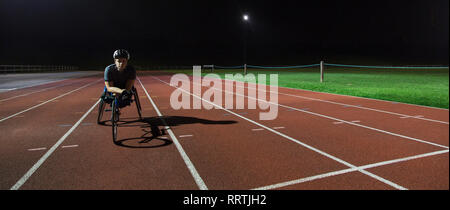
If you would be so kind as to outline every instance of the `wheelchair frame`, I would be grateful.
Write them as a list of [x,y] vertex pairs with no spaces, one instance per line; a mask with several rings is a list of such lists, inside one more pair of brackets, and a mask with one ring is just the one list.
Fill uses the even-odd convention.
[[[119,114],[120,116],[120,109],[118,105],[119,101],[117,93],[114,97],[114,99],[111,103],[111,109],[112,113],[111,118],[112,130],[113,142],[116,142],[117,138],[117,135],[118,123],[120,119]],[[131,100],[131,102],[135,101],[140,121],[141,119],[142,121],[142,116],[141,111],[142,111],[140,102],[138,94],[136,88],[133,86],[131,91],[133,96]],[[97,123],[102,125],[102,119],[106,104],[110,104],[106,102],[105,102],[102,96],[100,103],[99,101],[99,103]],[[105,88],[104,93],[106,93],[107,92]]]

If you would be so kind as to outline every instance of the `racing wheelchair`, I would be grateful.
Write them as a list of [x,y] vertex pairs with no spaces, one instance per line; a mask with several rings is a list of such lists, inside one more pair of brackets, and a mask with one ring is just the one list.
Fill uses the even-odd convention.
[[[120,109],[126,106],[130,106],[133,101],[136,103],[137,111],[139,116],[139,120],[142,120],[142,116],[141,111],[142,111],[140,102],[138,94],[136,88],[133,86],[129,94],[127,92],[127,99],[123,99],[125,94],[119,95],[121,94],[113,94],[107,91],[105,86],[101,97],[101,101],[99,102],[98,113],[97,124],[104,124],[104,121],[101,120],[105,111],[112,111],[111,117],[112,133],[113,138],[113,142],[116,142],[117,138],[117,132],[118,124],[120,117]],[[106,104],[110,105],[111,109],[106,109]]]

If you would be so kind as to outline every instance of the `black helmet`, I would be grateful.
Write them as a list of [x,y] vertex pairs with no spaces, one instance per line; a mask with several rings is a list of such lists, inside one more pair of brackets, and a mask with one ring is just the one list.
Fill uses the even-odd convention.
[[130,58],[130,54],[125,50],[123,49],[120,49],[116,50],[113,54],[113,58],[116,59],[121,58],[125,58],[129,60]]

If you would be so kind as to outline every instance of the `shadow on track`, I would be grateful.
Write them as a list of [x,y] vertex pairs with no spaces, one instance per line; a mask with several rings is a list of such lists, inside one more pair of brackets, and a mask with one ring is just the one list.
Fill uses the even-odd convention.
[[[121,118],[118,124],[118,127],[138,127],[142,128],[143,134],[139,137],[128,138],[124,139],[120,139],[114,142],[116,145],[125,147],[130,148],[156,148],[165,146],[169,145],[173,143],[169,138],[167,134],[165,129],[160,129],[159,126],[177,126],[185,124],[194,124],[198,123],[203,124],[224,124],[222,125],[238,123],[235,121],[218,121],[198,118],[194,117],[178,116],[165,116],[161,117],[147,117],[140,120],[136,118]],[[110,121],[104,121],[99,125],[107,126],[111,126]],[[154,141],[158,139],[158,142]]]

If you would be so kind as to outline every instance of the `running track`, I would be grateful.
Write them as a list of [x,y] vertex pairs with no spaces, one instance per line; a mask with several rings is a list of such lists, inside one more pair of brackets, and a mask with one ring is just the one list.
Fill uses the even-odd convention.
[[[213,104],[206,100],[202,102],[216,107],[213,109],[173,110],[170,105],[170,95],[176,88],[169,85],[171,75],[160,72],[140,72],[135,85],[141,99],[145,121],[138,123],[135,105],[122,110],[122,124],[119,128],[119,140],[117,144],[112,143],[110,126],[96,125],[98,99],[103,87],[102,75],[78,78],[0,93],[0,142],[0,189],[185,189],[189,190],[204,189],[216,190],[225,189],[287,189],[304,190],[309,189],[324,190],[347,189],[377,190],[406,189],[449,189],[449,110],[377,100],[285,88],[278,88],[278,118],[271,121],[259,121],[259,113],[266,110],[252,109],[224,109],[224,104]],[[167,129],[166,134],[155,139],[151,138],[150,125],[156,125],[163,129]],[[252,88],[242,83],[235,83],[239,87]],[[209,89],[204,87],[203,92]]]

